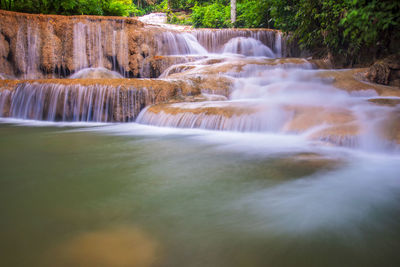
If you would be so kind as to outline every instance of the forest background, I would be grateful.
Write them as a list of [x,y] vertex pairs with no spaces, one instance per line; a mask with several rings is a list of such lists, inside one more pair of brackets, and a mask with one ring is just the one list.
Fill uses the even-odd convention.
[[231,23],[231,0],[226,0],[0,0],[0,9],[31,13],[70,15],[138,16],[153,12],[164,12],[168,14],[168,22],[178,24],[193,25],[193,27],[214,28],[269,28],[278,29],[290,35],[292,39],[296,41],[302,49],[307,49],[320,56],[329,55],[337,58],[343,57],[349,61],[359,62],[366,51],[375,57],[399,52],[400,28],[400,0],[239,0],[235,1],[236,11],[236,21]]

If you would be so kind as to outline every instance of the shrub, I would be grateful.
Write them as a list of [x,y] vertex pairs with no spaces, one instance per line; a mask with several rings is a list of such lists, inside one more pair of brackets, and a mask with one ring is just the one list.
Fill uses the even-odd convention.
[[223,28],[232,26],[230,22],[230,6],[225,6],[217,2],[210,5],[203,6],[195,5],[192,9],[192,22],[194,27],[218,28]]
[[237,19],[235,25],[237,27],[251,28],[264,27],[269,27],[269,10],[267,5],[263,1],[257,0],[251,0],[249,1],[245,1],[237,3]]
[[103,9],[104,15],[109,16],[128,16],[131,14],[139,14],[140,12],[138,8],[133,4],[131,0],[109,0],[105,1],[103,0]]
[[169,12],[167,16],[167,22],[171,24],[188,25],[192,25],[191,17],[183,13],[179,12],[177,13]]

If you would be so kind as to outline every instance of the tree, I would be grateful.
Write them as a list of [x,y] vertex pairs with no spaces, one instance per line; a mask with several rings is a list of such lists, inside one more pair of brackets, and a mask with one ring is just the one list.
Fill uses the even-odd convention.
[[232,25],[235,25],[236,21],[236,0],[231,0],[231,21]]

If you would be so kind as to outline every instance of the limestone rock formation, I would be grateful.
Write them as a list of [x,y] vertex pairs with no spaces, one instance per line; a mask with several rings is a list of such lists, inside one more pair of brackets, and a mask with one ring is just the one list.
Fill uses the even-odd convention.
[[210,52],[220,51],[228,40],[235,37],[249,37],[270,47],[278,57],[283,56],[294,56],[291,51],[292,45],[288,45],[287,40],[277,30],[259,29],[246,29],[238,30],[226,29],[219,31],[200,29],[183,32],[145,24],[134,18],[86,16],[33,15],[0,10],[0,73],[14,76],[19,79],[64,78],[84,68],[95,68],[100,67],[119,72],[122,76],[130,78],[156,78],[172,65],[179,63],[190,62],[193,58],[185,59],[181,56],[194,55],[204,55]]
[[[152,33],[143,29],[143,23],[133,18],[111,17],[81,16],[35,15],[4,11],[0,11],[0,73],[16,76],[21,79],[54,78],[65,77],[81,69],[91,67],[102,67],[120,72],[126,77],[139,77],[143,59],[153,53],[144,43],[147,35]],[[17,25],[17,27],[9,27],[9,25]]]
[[400,87],[400,54],[396,54],[388,57],[382,60],[375,62],[369,69],[367,73],[367,78],[371,81],[377,83],[386,85],[390,85]]

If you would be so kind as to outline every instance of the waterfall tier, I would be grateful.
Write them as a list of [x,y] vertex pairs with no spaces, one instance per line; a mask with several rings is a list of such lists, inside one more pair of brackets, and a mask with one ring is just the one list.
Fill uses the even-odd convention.
[[224,46],[231,40],[238,37],[249,38],[259,41],[264,45],[270,48],[274,52],[277,57],[291,57],[300,56],[301,52],[295,43],[289,44],[287,37],[283,37],[279,31],[268,29],[217,29],[219,30],[211,29],[198,29],[191,32],[197,39],[201,45],[207,49],[211,53],[220,53],[224,51]]
[[[332,71],[312,70],[310,63],[300,61],[296,62],[268,59],[262,64],[245,65],[238,73],[232,72],[224,74],[233,77],[232,88],[229,94],[230,101],[216,101],[192,103],[161,104],[148,107],[139,114],[136,122],[157,126],[183,128],[194,128],[223,131],[256,132],[303,135],[309,139],[342,146],[386,149],[393,143],[400,143],[400,130],[396,121],[400,118],[400,91],[388,87],[365,83],[355,78],[364,70]],[[191,73],[203,73],[201,68],[170,75],[170,77],[190,77]],[[214,65],[206,67],[210,74],[203,74],[206,78],[211,79]],[[220,62],[219,69],[224,69]]]
[[224,48],[223,53],[227,53],[240,54],[245,56],[258,57],[266,57],[272,58],[276,57],[272,50],[268,47],[262,44],[261,41],[251,38],[240,37],[236,37],[227,42],[224,46]]
[[96,79],[84,80],[80,79],[66,80],[48,79],[50,80],[8,81],[2,83],[0,93],[0,117],[9,117],[25,119],[56,121],[85,121],[108,122],[125,122],[134,121],[136,117],[143,108],[149,105],[164,102],[176,98],[180,98],[197,93],[182,82],[176,81],[149,80],[143,79],[120,79]]
[[[124,77],[156,78],[163,70],[148,71],[150,65],[154,67],[158,66],[156,61],[160,61],[160,56],[204,55],[223,52],[223,47],[231,38],[242,37],[251,38],[270,48],[277,57],[292,55],[289,51],[286,39],[281,37],[281,33],[273,30],[234,30],[228,29],[217,31],[202,29],[181,31],[146,25],[134,18],[83,16],[34,15],[4,11],[0,11],[0,75],[14,76],[21,79],[64,78],[84,68],[104,68],[118,72]],[[166,65],[172,62],[167,60],[162,65]],[[9,25],[16,25],[16,27],[9,27]]]

